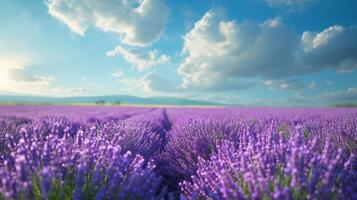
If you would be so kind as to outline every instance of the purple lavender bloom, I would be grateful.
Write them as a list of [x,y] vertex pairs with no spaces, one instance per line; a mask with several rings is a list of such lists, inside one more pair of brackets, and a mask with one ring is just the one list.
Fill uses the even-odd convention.
[[0,106],[0,198],[11,199],[148,199],[295,199],[355,199],[357,195],[357,109],[288,109],[266,108],[145,108],[111,107],[59,106]]

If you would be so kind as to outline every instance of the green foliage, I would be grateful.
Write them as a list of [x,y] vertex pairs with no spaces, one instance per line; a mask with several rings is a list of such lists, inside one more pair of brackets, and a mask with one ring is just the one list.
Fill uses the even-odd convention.
[[236,172],[231,172],[231,176],[240,188],[242,189],[243,193],[247,199],[251,199],[251,193],[249,189],[248,183],[245,181],[243,176],[235,173]]
[[331,105],[331,107],[344,108],[350,108],[357,107],[357,102],[354,102],[350,103],[342,103]]
[[307,198],[307,193],[306,191],[299,188],[293,188],[293,193],[292,191],[293,195],[293,199],[296,200],[306,200]]
[[120,106],[121,105],[121,101],[117,100],[113,102],[112,101],[112,105],[116,106]]
[[303,133],[305,139],[309,139],[311,137],[311,133],[307,130],[305,129]]
[[84,199],[90,200],[94,200],[96,195],[98,192],[99,188],[98,186],[93,184],[93,180],[92,173],[87,173],[85,177],[85,183],[83,187]]
[[104,100],[99,100],[94,103],[99,106],[100,105],[105,105],[106,103],[106,101]]
[[208,147],[207,152],[207,156],[211,155],[215,150],[215,148],[213,144],[209,144]]
[[277,169],[277,178],[278,176],[277,180],[282,188],[286,186],[289,186],[291,183],[292,178],[291,175],[286,175],[284,171],[284,167],[282,166],[278,166]]
[[346,141],[346,145],[348,150],[353,151],[355,150],[357,146],[356,142],[352,139]]
[[[53,179],[51,185],[51,189],[49,193],[47,194],[46,198],[44,196],[43,191],[41,191],[41,178],[36,172],[32,177],[32,188],[33,198],[30,199],[39,200],[46,199],[48,200],[70,200],[73,198],[73,194],[75,189],[75,179],[73,175],[67,175],[64,181],[56,180],[58,179]],[[21,194],[19,198],[20,199],[29,199],[29,197],[28,197],[23,194]],[[2,200],[1,197],[0,200]]]
[[54,180],[52,181],[51,190],[49,194],[48,195],[48,200],[70,200],[72,199],[75,188],[75,181],[73,176],[69,176],[65,179],[64,183],[62,183],[58,180]]
[[34,198],[34,200],[41,200],[41,195],[40,182],[40,178],[38,174],[37,173],[33,175],[32,178],[32,187]]
[[278,133],[283,135],[285,139],[289,139],[290,135],[290,130],[288,125],[286,124],[281,124],[276,130]]

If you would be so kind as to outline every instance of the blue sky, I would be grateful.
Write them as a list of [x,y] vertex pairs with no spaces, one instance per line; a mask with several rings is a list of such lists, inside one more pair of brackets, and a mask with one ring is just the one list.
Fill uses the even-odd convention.
[[340,103],[357,102],[357,15],[355,11],[357,2],[353,0],[340,1],[336,0],[224,0],[218,1],[190,0],[108,0],[104,1],[84,0],[1,0],[0,15],[0,94],[55,96],[106,95],[124,94],[140,96],[170,96],[251,105],[326,105]]

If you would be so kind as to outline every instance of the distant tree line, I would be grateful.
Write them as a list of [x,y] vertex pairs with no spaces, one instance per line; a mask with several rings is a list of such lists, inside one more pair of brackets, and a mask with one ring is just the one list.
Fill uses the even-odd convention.
[[117,100],[117,101],[112,102],[112,105],[119,106],[121,105],[121,101]]
[[333,107],[357,107],[357,103],[341,103],[339,104],[335,104],[331,106]]

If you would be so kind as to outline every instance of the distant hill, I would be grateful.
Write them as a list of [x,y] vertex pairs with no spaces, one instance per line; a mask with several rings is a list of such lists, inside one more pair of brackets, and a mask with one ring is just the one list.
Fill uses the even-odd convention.
[[97,102],[104,102],[107,104],[113,104],[118,103],[122,104],[153,105],[180,105],[206,106],[221,106],[224,105],[216,102],[196,100],[179,98],[169,97],[140,97],[125,95],[101,96],[91,96],[69,97],[51,97],[29,96],[20,96],[0,95],[0,103],[23,104],[94,104]]

